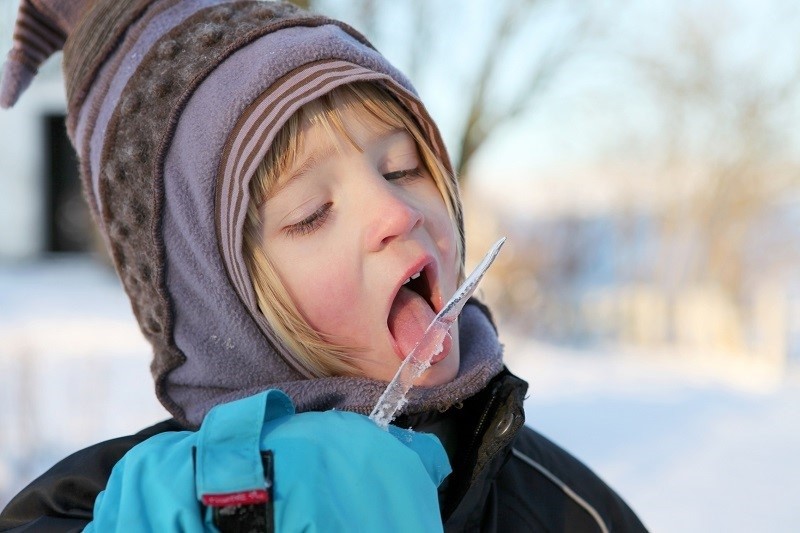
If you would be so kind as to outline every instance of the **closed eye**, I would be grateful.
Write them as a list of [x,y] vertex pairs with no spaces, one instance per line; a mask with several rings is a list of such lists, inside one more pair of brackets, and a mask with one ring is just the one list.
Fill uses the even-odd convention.
[[287,226],[284,230],[290,237],[308,235],[322,226],[328,217],[333,203],[331,202],[327,202],[321,206],[309,216],[297,223]]
[[419,166],[415,167],[416,168],[390,172],[382,175],[388,181],[396,181],[400,180],[405,181],[410,181],[417,178],[422,176],[422,172]]

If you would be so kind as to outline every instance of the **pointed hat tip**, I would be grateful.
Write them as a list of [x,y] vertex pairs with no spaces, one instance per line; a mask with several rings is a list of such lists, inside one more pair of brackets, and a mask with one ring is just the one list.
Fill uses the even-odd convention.
[[26,65],[10,57],[3,66],[2,73],[2,79],[0,79],[0,107],[4,109],[11,108],[31,83],[36,73]]

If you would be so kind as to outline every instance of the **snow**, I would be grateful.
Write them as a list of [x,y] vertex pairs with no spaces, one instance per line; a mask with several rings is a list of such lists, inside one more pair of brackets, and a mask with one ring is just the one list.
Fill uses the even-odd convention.
[[69,257],[45,262],[0,264],[0,450],[0,508],[26,483],[68,454],[98,441],[129,434],[169,416],[155,399],[149,371],[150,349],[136,325],[127,299],[112,270],[86,259]]
[[794,369],[786,372],[752,360],[737,360],[723,356],[620,350],[579,353],[518,339],[506,339],[509,369],[528,379],[531,387],[525,404],[527,423],[560,444],[589,465],[628,502],[652,531],[706,532],[711,531],[794,531],[800,518],[800,459],[796,450],[800,450],[800,380]]
[[[795,369],[777,369],[757,361],[712,354],[680,354],[667,350],[640,350],[603,347],[580,353],[513,336],[501,329],[509,367],[532,384],[525,404],[528,423],[579,457],[621,494],[653,532],[760,531],[792,531],[800,521],[800,456],[800,423],[800,377]],[[151,350],[138,331],[125,296],[111,271],[87,259],[71,257],[48,262],[0,264],[0,474],[0,506],[29,481],[66,454],[101,440],[128,434],[168,416],[155,400],[148,368]]]

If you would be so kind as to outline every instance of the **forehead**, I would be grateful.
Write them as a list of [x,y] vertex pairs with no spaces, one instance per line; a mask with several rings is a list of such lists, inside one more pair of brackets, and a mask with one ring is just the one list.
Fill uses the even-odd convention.
[[328,107],[316,102],[303,111],[300,117],[299,146],[298,152],[302,153],[323,144],[332,144],[338,146],[344,142],[359,151],[363,151],[372,139],[383,137],[392,132],[404,129],[401,122],[387,113],[380,116],[370,111],[365,102],[348,101]]

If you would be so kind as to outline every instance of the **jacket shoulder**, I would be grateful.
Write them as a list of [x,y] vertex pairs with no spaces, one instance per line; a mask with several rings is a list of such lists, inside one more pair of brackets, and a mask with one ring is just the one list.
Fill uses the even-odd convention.
[[95,498],[100,491],[104,490],[113,467],[131,448],[155,434],[183,429],[175,420],[166,420],[135,434],[102,442],[76,452],[62,460],[32,482],[13,498],[0,514],[0,531],[37,531],[56,532],[79,531],[91,520]]
[[524,426],[513,443],[508,462],[502,469],[497,480],[498,496],[498,520],[503,531],[541,530],[546,531],[561,531],[638,532],[647,531],[634,512],[614,491],[593,472],[576,458],[545,437],[529,427]]

